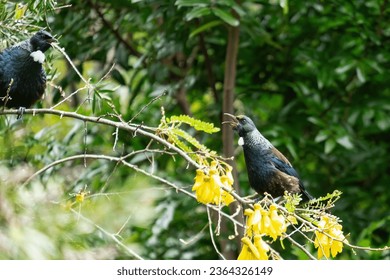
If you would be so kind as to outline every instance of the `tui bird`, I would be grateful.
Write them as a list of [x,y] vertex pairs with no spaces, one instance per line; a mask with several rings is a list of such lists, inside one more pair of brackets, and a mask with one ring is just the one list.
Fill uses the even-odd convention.
[[23,111],[26,108],[30,107],[41,98],[44,93],[46,86],[46,75],[42,65],[45,59],[44,52],[50,48],[52,42],[56,41],[50,33],[41,29],[29,39],[19,43],[6,49],[0,53],[0,105],[9,108],[18,108]]
[[256,192],[262,195],[266,192],[275,198],[283,195],[285,191],[292,193],[301,193],[303,202],[310,200],[313,198],[305,189],[297,173],[285,156],[272,145],[270,141],[265,138],[258,130],[253,122],[249,117],[242,115],[236,116],[226,113],[224,114],[233,119],[223,123],[229,123],[233,129],[237,131],[239,136],[239,144],[243,147],[248,176],[250,185]]

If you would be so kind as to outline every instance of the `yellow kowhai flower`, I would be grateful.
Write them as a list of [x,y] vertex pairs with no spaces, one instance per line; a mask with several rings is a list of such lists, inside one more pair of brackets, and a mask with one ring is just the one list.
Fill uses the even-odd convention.
[[260,258],[260,254],[258,250],[252,242],[248,237],[243,237],[241,240],[243,244],[242,250],[237,259],[240,260],[257,260]]
[[[233,196],[229,193],[224,190],[222,190],[221,198],[223,204],[228,205],[235,200]],[[229,182],[231,182],[227,175],[222,175],[220,178],[222,185],[226,188],[230,190],[233,190],[232,183]]]
[[315,248],[318,248],[318,258],[320,259],[324,256],[328,259],[331,254],[334,258],[337,254],[342,252],[343,242],[337,240],[345,240],[345,236],[343,234],[342,227],[335,219],[328,216],[322,216],[319,222],[318,227],[320,231],[316,230],[315,233],[316,238],[314,242]]
[[83,192],[81,191],[75,195],[75,198],[76,202],[81,203],[83,202],[85,198],[86,192]]
[[251,237],[255,235],[261,234],[265,234],[271,237],[275,240],[284,233],[287,229],[287,225],[286,220],[283,216],[278,214],[276,205],[271,205],[268,211],[262,208],[260,204],[257,203],[253,205],[254,209],[246,209],[243,214],[247,216],[246,227],[246,236]]
[[282,235],[282,233],[285,233],[287,228],[286,220],[285,220],[284,216],[280,215],[278,215],[276,205],[272,204],[269,209],[269,213],[270,221],[271,223],[269,228],[268,229],[268,233],[275,241],[277,237]]
[[197,172],[192,190],[196,192],[196,196],[198,201],[205,204],[212,203],[217,205],[222,204],[229,205],[234,199],[232,195],[222,189],[223,186],[228,189],[232,189],[232,187],[229,183],[229,179],[223,175],[221,177],[216,168],[216,165],[212,163],[209,171],[209,175],[204,174],[202,170],[198,169]]
[[254,244],[258,251],[259,251],[260,257],[259,259],[262,260],[268,260],[268,254],[267,254],[270,249],[269,245],[264,241],[262,240],[261,235],[255,235],[254,238]]
[[251,237],[257,234],[260,234],[261,232],[262,227],[261,220],[262,219],[261,212],[263,209],[260,204],[256,203],[255,205],[254,203],[254,210],[250,209],[246,209],[243,214],[247,216],[246,229],[246,235],[250,237]]
[[213,201],[213,197],[212,188],[210,181],[210,177],[203,172],[203,171],[199,169],[195,172],[197,172],[197,174],[195,178],[195,182],[191,190],[196,192],[196,196],[198,201],[205,204],[214,202]]
[[247,237],[243,237],[241,240],[243,244],[243,245],[242,249],[237,259],[240,260],[268,260],[268,257],[267,252],[269,251],[269,247],[268,244],[263,241],[260,235],[256,235],[254,238],[254,243]]
[[246,221],[246,230],[245,235],[251,237],[253,236],[253,232],[252,228],[253,222],[254,210],[248,208],[244,210],[244,215],[247,216]]

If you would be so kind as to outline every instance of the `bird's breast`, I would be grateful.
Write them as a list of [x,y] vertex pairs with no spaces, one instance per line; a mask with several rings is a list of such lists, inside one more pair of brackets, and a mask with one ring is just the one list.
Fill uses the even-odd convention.
[[6,51],[1,54],[0,65],[1,69],[0,82],[0,96],[5,96],[7,93],[10,97],[7,101],[6,106],[10,108],[15,107],[29,107],[38,100],[39,100],[44,93],[46,85],[46,76],[41,63],[35,62],[33,57],[31,57],[29,52],[21,48],[14,48],[9,51]]

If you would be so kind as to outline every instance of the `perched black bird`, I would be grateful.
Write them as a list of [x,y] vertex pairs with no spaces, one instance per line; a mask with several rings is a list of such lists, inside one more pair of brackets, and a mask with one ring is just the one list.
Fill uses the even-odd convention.
[[50,48],[52,42],[56,41],[52,35],[48,31],[40,30],[29,39],[19,43],[6,49],[0,53],[0,107],[15,108],[26,108],[30,107],[41,98],[44,93],[46,86],[46,75],[42,65],[45,59],[44,52]]
[[302,201],[307,201],[313,198],[305,189],[297,173],[285,156],[272,145],[258,130],[252,120],[248,117],[243,115],[235,116],[225,113],[228,116],[233,120],[225,122],[230,124],[239,134],[239,144],[243,147],[248,176],[250,185],[256,192],[262,195],[266,192],[275,198],[283,195],[285,191],[292,193],[302,193]]

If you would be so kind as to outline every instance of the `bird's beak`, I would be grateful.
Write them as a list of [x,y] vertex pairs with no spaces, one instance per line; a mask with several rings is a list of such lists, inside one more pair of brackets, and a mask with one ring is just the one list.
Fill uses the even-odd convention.
[[46,40],[49,44],[58,42],[57,39],[56,40],[53,36],[52,38],[50,38]]
[[239,123],[237,117],[233,115],[228,113],[224,113],[224,115],[230,118],[230,120],[223,121],[222,124],[228,124],[234,129],[236,129]]

